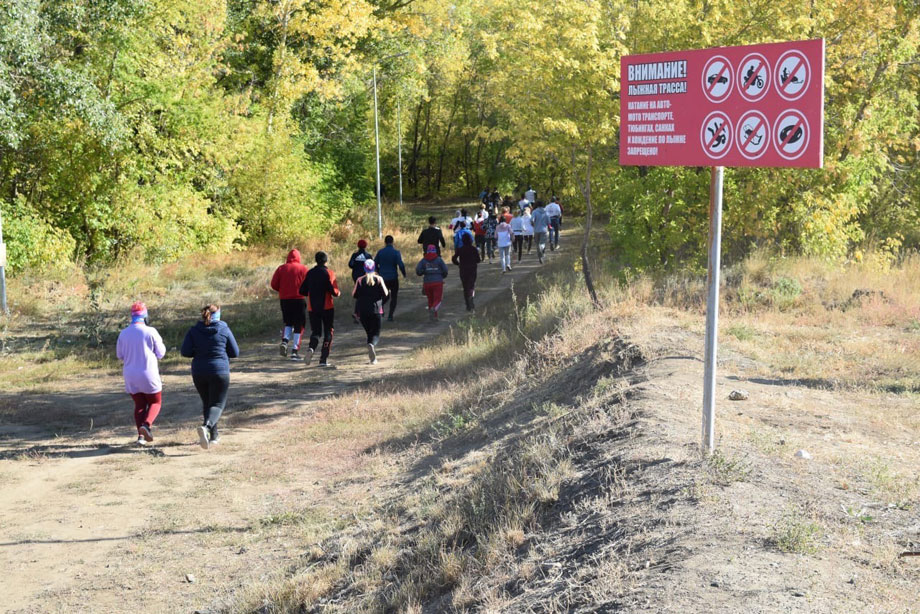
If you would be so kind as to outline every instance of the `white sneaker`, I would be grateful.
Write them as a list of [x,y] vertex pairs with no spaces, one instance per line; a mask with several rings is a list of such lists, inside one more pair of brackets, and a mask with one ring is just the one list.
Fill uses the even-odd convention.
[[308,348],[308,352],[305,358],[305,363],[306,365],[310,365],[312,361],[315,351],[313,348]]
[[288,340],[282,340],[279,347],[280,354],[283,358],[287,356],[288,348]]
[[135,443],[139,446],[146,446],[147,444],[143,437],[139,435]]
[[153,438],[152,434],[150,430],[147,426],[143,425],[138,428],[138,432],[139,438],[143,438],[147,442],[152,442]]
[[210,434],[209,430],[206,426],[202,425],[197,427],[197,431],[199,438],[199,443],[201,448],[208,451],[210,444]]
[[297,350],[293,350],[291,354],[291,356],[290,360],[293,361],[302,361],[303,359],[299,354]]
[[370,364],[376,364],[377,360],[375,346],[369,343],[368,346],[368,355]]

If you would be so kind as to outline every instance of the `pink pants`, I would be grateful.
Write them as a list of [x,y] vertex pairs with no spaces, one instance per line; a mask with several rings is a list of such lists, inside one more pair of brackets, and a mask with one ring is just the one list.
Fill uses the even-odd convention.
[[162,403],[162,391],[150,394],[146,393],[135,393],[130,395],[133,400],[135,405],[135,409],[134,413],[136,425],[138,428],[143,425],[151,426],[158,415],[160,411]]

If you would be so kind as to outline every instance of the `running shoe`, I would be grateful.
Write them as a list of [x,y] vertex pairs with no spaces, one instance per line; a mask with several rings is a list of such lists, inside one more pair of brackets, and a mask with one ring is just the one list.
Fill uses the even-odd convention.
[[307,365],[311,364],[315,351],[313,348],[308,348],[308,353],[306,357],[306,363]]
[[136,445],[141,446],[147,446],[146,442],[143,437],[139,435],[136,441]]
[[303,357],[301,357],[296,349],[292,350],[291,357],[291,361],[303,361]]
[[201,448],[205,450],[209,450],[210,440],[210,432],[207,426],[203,425],[196,428],[199,438],[199,443]]
[[151,431],[149,427],[145,425],[141,425],[138,429],[139,438],[141,437],[147,442],[153,442],[153,437]]
[[368,343],[368,355],[370,364],[376,364],[377,360],[376,355],[375,345]]
[[283,358],[287,356],[288,348],[288,341],[287,339],[283,339],[279,347],[280,354]]

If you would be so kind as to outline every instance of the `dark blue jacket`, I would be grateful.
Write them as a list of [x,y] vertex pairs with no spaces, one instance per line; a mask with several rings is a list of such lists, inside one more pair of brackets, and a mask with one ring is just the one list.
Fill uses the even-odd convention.
[[374,260],[376,264],[378,274],[385,280],[389,280],[398,279],[398,272],[401,272],[404,278],[406,277],[406,269],[399,250],[397,250],[391,245],[387,245],[376,253]]
[[200,321],[187,332],[181,348],[181,356],[193,358],[191,365],[192,375],[230,374],[229,358],[235,358],[239,356],[239,348],[230,328],[225,322],[219,321],[206,325]]

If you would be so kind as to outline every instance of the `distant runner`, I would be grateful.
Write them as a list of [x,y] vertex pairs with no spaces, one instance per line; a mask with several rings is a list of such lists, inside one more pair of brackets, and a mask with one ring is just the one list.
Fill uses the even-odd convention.
[[499,251],[499,256],[503,273],[512,269],[511,264],[511,249],[513,241],[513,233],[510,224],[503,220],[498,226],[496,230],[496,240]]
[[153,441],[152,426],[162,407],[162,384],[158,369],[158,361],[164,357],[166,348],[157,330],[147,325],[148,311],[146,305],[141,302],[135,302],[130,309],[131,324],[121,331],[117,340],[116,357],[123,362],[123,375],[126,391],[134,402],[134,414],[137,432],[137,445],[143,445]]
[[524,228],[523,218],[519,215],[514,217],[513,217],[510,223],[513,235],[513,251],[517,251],[517,261],[520,262],[522,257],[522,252],[524,240],[523,234]]
[[521,218],[522,219],[524,243],[529,255],[531,252],[534,235],[534,229],[532,221],[531,209],[528,205],[523,211]]
[[311,334],[307,359],[307,365],[311,362],[322,335],[323,341],[319,367],[329,367],[328,359],[334,334],[334,306],[333,299],[341,295],[334,272],[326,267],[328,257],[325,252],[320,251],[315,254],[316,265],[309,270],[299,292],[307,298],[308,316],[311,328]]
[[532,214],[532,221],[534,228],[534,235],[537,246],[537,253],[540,264],[543,264],[544,260],[549,220],[545,210],[541,201],[535,203],[536,207]]
[[417,243],[422,246],[422,251],[425,255],[428,245],[434,245],[437,251],[437,255],[441,256],[441,247],[446,247],[446,241],[440,228],[436,224],[436,219],[433,215],[428,218],[429,226],[421,231]]
[[473,226],[474,240],[474,244],[480,252],[480,259],[485,261],[486,253],[486,229],[485,224],[488,217],[484,204],[474,220]]
[[383,305],[389,304],[389,309],[387,321],[393,322],[397,303],[399,288],[399,273],[406,279],[406,269],[400,251],[394,248],[394,238],[388,234],[385,238],[385,247],[378,251],[374,258],[378,273],[383,279],[387,287],[388,293],[383,300]]
[[551,250],[555,251],[558,247],[559,241],[559,236],[562,220],[562,210],[555,195],[549,204],[546,205],[545,210],[549,220],[549,241]]
[[388,289],[382,277],[375,272],[375,263],[372,259],[364,262],[365,274],[356,281],[353,294],[361,323],[367,335],[368,355],[370,364],[377,364],[376,346],[379,342],[382,323],[383,307],[383,302],[388,294]]
[[468,229],[465,221],[460,221],[454,233],[453,239],[455,251],[461,247],[463,243],[463,237],[468,235],[472,241],[473,237],[472,232]]
[[523,213],[526,208],[530,206],[531,202],[526,199],[525,194],[521,193],[521,198],[518,202],[518,207],[520,212]]
[[270,283],[271,288],[279,293],[279,297],[283,323],[282,339],[280,345],[280,352],[282,356],[287,356],[289,341],[293,339],[291,360],[298,361],[303,359],[299,356],[301,340],[306,324],[306,304],[305,297],[298,292],[307,272],[307,267],[302,264],[300,252],[296,249],[291,249],[287,256],[286,263],[276,268]]
[[478,250],[475,247],[469,235],[463,235],[462,240],[462,244],[452,257],[453,264],[457,265],[459,269],[459,274],[464,294],[467,311],[474,311],[475,281],[476,283],[478,264],[481,260]]
[[438,320],[438,313],[442,303],[444,280],[448,274],[446,263],[439,256],[435,245],[428,245],[423,259],[416,265],[416,274],[423,277],[423,291],[427,299],[429,315],[429,319],[433,321]]
[[237,358],[239,354],[239,347],[229,326],[221,320],[221,311],[219,306],[212,304],[201,308],[201,320],[188,330],[181,347],[181,356],[193,358],[191,367],[193,382],[202,402],[203,424],[197,428],[200,446],[207,451],[211,445],[221,441],[216,425],[225,409],[230,382],[230,358]]
[[485,243],[486,247],[485,251],[490,263],[491,264],[495,255],[496,239],[496,231],[499,222],[494,211],[490,211],[487,219],[484,224],[485,234]]
[[536,193],[531,186],[528,186],[528,190],[524,193],[524,197],[532,206],[536,201]]

